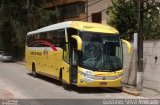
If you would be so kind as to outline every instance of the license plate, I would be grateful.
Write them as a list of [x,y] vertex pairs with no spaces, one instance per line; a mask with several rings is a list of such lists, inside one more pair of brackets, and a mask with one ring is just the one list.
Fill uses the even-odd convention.
[[98,84],[103,85],[107,85],[107,82],[101,82]]

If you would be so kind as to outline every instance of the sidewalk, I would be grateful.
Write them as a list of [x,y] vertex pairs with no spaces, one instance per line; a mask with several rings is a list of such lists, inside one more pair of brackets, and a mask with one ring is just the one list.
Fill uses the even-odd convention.
[[127,85],[123,85],[123,92],[129,94],[136,96],[140,96],[151,99],[160,99],[160,92],[156,90],[151,89],[143,87],[143,90],[141,92],[137,91],[136,87],[134,86]]
[[25,62],[23,61],[16,61],[14,62],[21,65],[25,65]]

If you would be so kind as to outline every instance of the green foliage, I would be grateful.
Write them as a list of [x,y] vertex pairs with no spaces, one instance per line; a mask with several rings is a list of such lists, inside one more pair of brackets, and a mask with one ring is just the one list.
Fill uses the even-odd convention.
[[[128,39],[129,40],[133,38],[133,33],[137,32],[138,28],[138,0],[112,0],[112,6],[109,7],[106,12],[107,12],[108,18],[108,24],[112,25],[113,27],[117,28],[122,36],[122,38]],[[160,19],[159,10],[156,8],[160,7],[158,2],[153,1],[153,3],[149,3],[149,1],[146,1],[145,5],[144,14],[144,39],[156,39],[160,38],[160,32],[159,34],[160,24]]]
[[42,17],[41,15],[41,19],[40,23],[42,27],[52,24],[57,22],[57,12],[56,11],[48,10],[44,10],[43,13]]
[[152,4],[154,5],[149,5],[147,10],[144,15],[144,39],[148,40],[148,39],[152,40],[153,39],[160,39],[160,3],[156,2],[154,3]]
[[44,5],[44,0],[0,0],[0,22],[0,34],[1,42],[0,42],[3,49],[4,50],[15,52],[14,48],[24,49],[25,41],[25,37],[27,33],[28,32],[39,28],[45,26],[52,24],[56,21],[53,20],[56,18],[56,15],[54,11],[51,11],[45,10]]
[[28,0],[27,5],[28,12],[28,16],[29,30],[34,30],[41,27],[51,24],[55,23],[54,22],[52,19],[56,18],[56,16],[55,11],[51,11],[47,10],[44,9],[44,0]]

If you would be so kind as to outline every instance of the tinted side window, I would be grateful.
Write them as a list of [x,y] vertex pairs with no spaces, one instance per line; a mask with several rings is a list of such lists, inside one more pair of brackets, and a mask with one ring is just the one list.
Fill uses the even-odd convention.
[[64,46],[65,41],[66,43],[65,38],[65,30],[63,29],[59,30],[52,31],[48,33],[49,37],[49,38],[54,46],[63,48]]
[[53,45],[57,47],[59,47],[63,48],[64,47],[65,39],[65,30],[63,29],[59,29],[61,30],[57,30],[41,33],[35,34],[27,36],[27,46],[30,47],[45,47],[42,45],[38,44],[37,40],[38,41],[40,41],[38,42],[43,41],[44,41]]
[[[41,40],[47,40],[47,33],[37,33],[39,34],[35,34],[27,36],[27,46],[30,47],[38,47],[38,43],[37,43],[34,41]],[[40,46],[39,45],[39,47],[40,47]]]

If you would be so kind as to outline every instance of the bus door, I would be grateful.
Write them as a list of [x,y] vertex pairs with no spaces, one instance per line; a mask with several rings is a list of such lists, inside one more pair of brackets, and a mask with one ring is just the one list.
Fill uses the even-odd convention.
[[71,45],[73,44],[71,41],[70,43],[66,43],[64,47],[63,54],[63,60],[64,60],[62,64],[63,64],[62,77],[63,82],[70,84],[71,83],[76,84],[77,82],[77,66],[78,68],[77,63],[77,58],[76,53],[77,53],[76,49]]
[[63,67],[64,67],[62,71],[63,71],[62,74],[62,80],[69,84],[71,83],[76,84],[77,82],[78,67],[77,64],[78,66],[77,58],[78,60],[77,51],[78,53],[77,48],[77,42],[74,38],[70,37],[73,35],[77,35],[78,33],[78,31],[77,30],[72,28],[68,28],[66,34],[67,35],[66,38],[66,42],[64,46],[63,53]]
[[71,38],[70,45],[70,80],[71,82],[76,84],[77,83],[78,71],[78,54],[77,45],[77,41],[75,39]]

